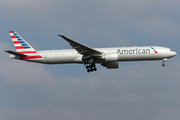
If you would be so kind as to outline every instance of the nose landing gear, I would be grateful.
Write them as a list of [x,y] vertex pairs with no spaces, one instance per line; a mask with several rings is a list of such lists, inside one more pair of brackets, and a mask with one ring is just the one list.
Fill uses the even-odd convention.
[[167,57],[166,59],[163,59],[162,67],[163,66],[164,68],[165,64],[165,61],[167,61]]
[[165,62],[163,62],[162,64],[163,68],[165,66]]
[[94,63],[92,64],[86,65],[87,72],[89,73],[90,72],[97,71],[96,65]]

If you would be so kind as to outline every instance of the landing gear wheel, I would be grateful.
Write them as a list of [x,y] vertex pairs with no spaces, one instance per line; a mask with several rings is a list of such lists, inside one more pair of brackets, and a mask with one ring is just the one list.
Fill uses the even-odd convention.
[[86,69],[89,69],[89,66],[87,64]]
[[165,64],[165,63],[163,63],[162,65],[164,68]]
[[164,68],[165,65],[165,61],[167,61],[167,58],[163,59],[162,67],[163,66]]
[[95,64],[91,64],[92,67],[96,67],[96,65]]
[[87,70],[88,74],[90,72],[97,71],[96,65],[93,63],[94,64],[90,64],[85,66]]

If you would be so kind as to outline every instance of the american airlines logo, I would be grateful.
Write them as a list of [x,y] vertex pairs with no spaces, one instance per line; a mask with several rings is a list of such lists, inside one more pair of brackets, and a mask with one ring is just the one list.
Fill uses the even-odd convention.
[[152,47],[150,48],[154,50],[154,53],[159,53],[156,51],[157,50]]
[[[150,49],[141,49],[135,48],[137,49],[129,49],[123,50],[119,49],[118,48],[117,53],[122,54],[150,54]],[[159,53],[152,47],[150,48],[154,50],[154,53]]]

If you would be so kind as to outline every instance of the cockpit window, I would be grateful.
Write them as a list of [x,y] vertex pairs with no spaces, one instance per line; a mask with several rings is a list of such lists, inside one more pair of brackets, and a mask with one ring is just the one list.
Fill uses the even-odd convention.
[[174,51],[172,49],[169,51]]

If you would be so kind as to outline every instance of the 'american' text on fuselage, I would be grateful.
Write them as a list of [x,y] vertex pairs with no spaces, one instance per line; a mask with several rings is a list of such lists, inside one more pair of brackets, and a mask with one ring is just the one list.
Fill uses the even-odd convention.
[[118,48],[117,53],[122,54],[150,54],[150,49],[141,49],[135,48],[137,49],[132,49],[126,50],[128,49],[124,50],[119,49]]

